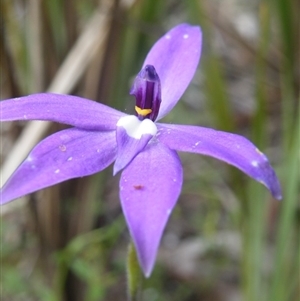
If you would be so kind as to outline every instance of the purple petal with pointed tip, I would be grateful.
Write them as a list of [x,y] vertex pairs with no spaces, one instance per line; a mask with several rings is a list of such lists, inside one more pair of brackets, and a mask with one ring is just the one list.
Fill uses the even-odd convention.
[[149,134],[143,134],[141,138],[140,139],[136,139],[129,136],[124,128],[120,126],[118,126],[116,131],[118,151],[116,160],[114,164],[113,171],[113,175],[117,174],[120,170],[126,167],[138,153],[144,149],[148,142],[152,139],[153,135]]
[[202,40],[202,34],[199,26],[191,26],[187,24],[180,24],[172,29],[156,42],[146,57],[143,67],[147,65],[153,65],[160,79],[161,83],[162,100],[157,120],[165,116],[176,104],[186,89],[193,77],[199,62],[201,52]]
[[19,167],[1,190],[0,195],[1,197],[0,202],[3,204],[19,197],[53,185],[69,179],[93,174],[102,170],[112,163],[116,156],[116,150],[115,131],[97,132],[86,131],[73,128],[58,132],[48,137],[39,143],[32,151],[27,158]]
[[140,264],[146,277],[149,277],[154,265],[159,244],[166,224],[172,210],[176,203],[180,193],[182,184],[182,166],[179,158],[176,152],[159,143],[151,143],[126,167],[122,173],[120,181],[120,196],[122,208],[133,240],[136,248]]
[[226,162],[238,168],[254,179],[267,187],[276,199],[282,199],[281,190],[279,182],[273,169],[269,163],[267,157],[256,148],[250,141],[243,137],[235,134],[219,131],[207,128],[192,126],[177,125],[157,124],[159,130],[157,134],[158,140],[175,150],[189,152],[197,153],[210,156]]
[[97,102],[71,95],[64,95],[48,93],[40,93],[13,99],[5,100],[0,102],[0,121],[27,120],[47,120],[71,125],[78,128],[89,130],[113,130],[116,128],[116,124],[120,117],[127,115]]

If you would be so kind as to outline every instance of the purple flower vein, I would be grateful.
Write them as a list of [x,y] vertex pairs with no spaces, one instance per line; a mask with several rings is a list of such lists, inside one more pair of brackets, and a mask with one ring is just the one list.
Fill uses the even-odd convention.
[[186,89],[194,74],[199,62],[202,43],[202,36],[200,27],[181,24],[172,29],[156,42],[147,56],[142,69],[137,76],[130,93],[136,97],[136,116],[128,115],[107,106],[77,96],[43,93],[1,101],[1,121],[24,120],[47,120],[67,124],[73,127],[51,135],[37,145],[1,189],[1,205],[22,196],[69,179],[94,174],[106,168],[114,162],[114,175],[122,170],[120,181],[120,200],[128,227],[136,248],[140,264],[147,278],[151,273],[164,228],[181,192],[183,177],[182,166],[177,151],[196,153],[216,158],[234,166],[267,187],[275,198],[281,199],[280,185],[277,178],[265,155],[260,152],[250,141],[241,136],[202,127],[159,123],[157,121],[166,115],[176,104]]

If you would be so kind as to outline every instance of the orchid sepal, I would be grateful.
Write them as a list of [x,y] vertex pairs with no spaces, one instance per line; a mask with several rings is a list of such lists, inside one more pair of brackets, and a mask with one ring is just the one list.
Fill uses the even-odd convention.
[[242,136],[234,134],[203,127],[182,125],[158,124],[158,129],[157,138],[160,142],[165,144],[172,149],[179,151],[196,153],[216,158],[236,167],[257,181],[261,183],[269,189],[274,198],[280,200],[282,196],[280,185],[276,175],[267,158],[252,142]]

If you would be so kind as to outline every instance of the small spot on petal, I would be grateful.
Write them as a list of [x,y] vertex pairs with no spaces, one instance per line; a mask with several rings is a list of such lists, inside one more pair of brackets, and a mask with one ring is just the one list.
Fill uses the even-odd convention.
[[66,134],[62,134],[61,136],[60,134],[60,139],[65,142],[69,141],[70,140],[70,136]]
[[172,180],[175,182],[178,180],[175,178]]
[[200,141],[199,141],[195,143],[195,146],[197,146],[202,142]]
[[166,40],[167,39],[171,39],[171,35],[170,34],[166,34],[168,35],[165,35]]
[[168,214],[166,215],[170,215],[171,213],[171,209],[168,209],[166,213]]
[[259,180],[258,182],[265,186],[267,186],[265,182],[263,180]]
[[25,113],[23,116],[24,119],[27,119],[27,115]]
[[137,185],[133,185],[134,189],[137,190],[143,190],[144,186],[139,184]]
[[264,156],[264,155],[257,147],[255,150],[259,155]]
[[97,149],[97,153],[101,152],[100,151],[100,149]]
[[257,147],[255,150],[264,160],[265,161],[266,161],[267,163],[268,159],[265,155],[265,154],[261,152]]
[[66,160],[68,161],[72,161],[73,157],[70,157]]
[[35,164],[31,165],[31,169],[35,169],[37,167],[34,165]]
[[254,161],[251,162],[251,165],[255,167],[258,167],[259,163],[258,162],[254,160]]
[[65,152],[67,148],[65,145],[60,145],[59,148],[62,152]]
[[60,171],[60,169],[56,169],[55,172],[57,175]]
[[184,34],[183,37],[185,39],[186,39],[190,36],[188,34]]

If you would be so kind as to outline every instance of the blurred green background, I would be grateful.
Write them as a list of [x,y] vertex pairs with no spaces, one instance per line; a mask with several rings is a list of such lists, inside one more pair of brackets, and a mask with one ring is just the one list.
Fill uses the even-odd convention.
[[[128,93],[132,82],[152,44],[165,32],[175,25],[184,22],[200,25],[204,33],[202,58],[194,79],[181,100],[164,121],[205,126],[241,134],[251,140],[268,156],[278,175],[283,189],[283,200],[279,202],[273,199],[266,189],[234,168],[211,158],[181,153],[185,179],[182,194],[166,228],[153,275],[142,284],[140,301],[198,301],[296,301],[300,299],[300,270],[299,139],[300,133],[299,114],[299,20],[300,2],[293,0],[223,0],[161,0],[88,0],[1,0],[1,99],[43,91],[74,94],[101,102],[127,112],[133,112],[134,100]],[[126,300],[126,256],[129,237],[118,199],[118,176],[113,177],[110,169],[90,177],[72,180],[37,193],[1,208],[1,297],[2,301],[60,300],[71,301]],[[24,133],[27,122],[2,123],[1,130],[2,152],[1,161],[4,165],[19,136]],[[41,136],[65,128],[54,123]]]

